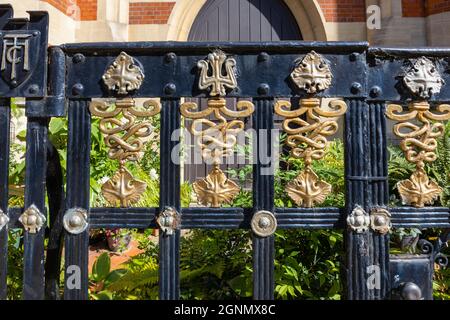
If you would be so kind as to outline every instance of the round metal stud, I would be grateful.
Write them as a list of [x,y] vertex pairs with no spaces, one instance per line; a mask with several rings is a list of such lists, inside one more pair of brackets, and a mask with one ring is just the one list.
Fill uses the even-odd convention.
[[355,95],[360,93],[362,89],[362,85],[361,84],[357,82],[353,82],[351,86],[351,90],[350,88],[352,94],[356,94]]
[[258,94],[261,95],[267,95],[269,93],[270,87],[267,83],[261,83],[258,88]]
[[82,94],[84,90],[84,86],[80,83],[75,83],[77,84],[73,85],[72,89],[72,93],[75,95],[80,95]]
[[376,98],[380,96],[382,93],[382,89],[378,86],[373,86],[370,91],[370,95],[372,98]]
[[261,237],[267,237],[272,235],[276,231],[277,227],[277,222],[276,218],[273,213],[269,211],[262,210],[255,213],[251,221],[251,227],[253,232],[257,235]]
[[258,62],[263,62],[268,61],[270,57],[268,53],[264,52],[261,52],[258,56]]
[[66,231],[72,234],[79,234],[86,230],[86,229],[88,225],[87,218],[87,214],[86,210],[79,208],[70,208],[65,214],[63,220],[63,224]]
[[358,58],[360,54],[356,52],[352,53],[351,53],[349,57],[350,61],[354,62],[357,61]]
[[400,286],[400,295],[403,300],[423,300],[422,296],[422,292],[419,286],[416,284],[412,282],[405,282],[407,283],[402,283]]
[[28,89],[28,92],[33,95],[37,94],[39,90],[39,86],[34,84],[35,85],[30,85]]
[[173,83],[169,83],[164,86],[164,93],[167,95],[172,95],[176,92],[176,88],[177,89],[175,84]]
[[78,63],[83,63],[85,60],[85,56],[83,54],[79,53],[78,53],[73,56],[72,61],[77,64]]
[[165,61],[166,63],[170,63],[176,60],[177,57],[175,53],[171,52],[170,52],[165,55]]

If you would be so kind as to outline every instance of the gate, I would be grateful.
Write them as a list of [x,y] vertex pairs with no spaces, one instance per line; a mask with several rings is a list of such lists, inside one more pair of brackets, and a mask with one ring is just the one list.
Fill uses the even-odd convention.
[[[389,256],[389,230],[396,227],[449,228],[449,208],[427,206],[442,191],[424,172],[424,163],[435,160],[436,138],[443,132],[441,122],[450,118],[450,106],[442,103],[450,99],[448,65],[450,49],[405,49],[369,48],[367,43],[330,42],[198,43],[157,42],[68,44],[47,49],[48,15],[44,12],[30,12],[29,20],[13,18],[12,6],[1,5],[0,24],[2,43],[0,94],[0,209],[0,298],[6,298],[7,228],[24,228],[23,299],[58,298],[60,241],[64,237],[65,267],[64,299],[88,299],[88,230],[99,228],[159,228],[159,295],[161,299],[179,299],[179,252],[180,230],[200,228],[217,229],[251,229],[253,234],[253,299],[274,299],[274,232],[278,229],[342,229],[345,235],[344,294],[347,299],[388,299],[396,296],[430,299],[434,260],[445,261],[439,250],[444,238],[434,246],[423,242],[424,255],[415,260]],[[253,128],[257,132],[256,157],[253,169],[253,208],[223,207],[239,191],[237,185],[225,177],[219,162],[235,144],[235,136],[242,127],[242,118],[252,117]],[[138,208],[132,206],[145,186],[126,169],[125,163],[137,159],[148,130],[144,120],[159,113],[161,121],[160,142],[160,204],[158,208]],[[26,97],[27,132],[25,208],[8,208],[8,174],[10,101],[12,97]],[[201,207],[182,208],[180,202],[180,165],[170,157],[178,144],[177,132],[182,116],[193,121],[190,130],[198,138],[204,161],[211,161],[213,168],[207,177],[195,182],[194,189]],[[328,136],[337,130],[336,117],[344,117],[345,170],[346,194],[344,208],[319,207],[329,190],[331,186],[313,171],[311,163],[322,158]],[[281,116],[293,156],[303,160],[304,168],[285,188],[296,205],[295,209],[274,207],[273,144],[273,114]],[[102,208],[89,208],[90,153],[91,119],[100,117],[110,157],[119,161],[119,169],[103,187],[104,196],[113,206]],[[406,158],[417,166],[411,178],[397,184],[405,206],[389,207],[386,132],[387,118],[395,120],[394,132],[401,139]],[[67,116],[69,123],[66,188],[65,194],[59,159],[47,136],[49,118]],[[208,108],[199,112],[194,103],[183,103],[183,98],[208,98]],[[228,110],[224,104],[224,97],[252,98],[237,104],[236,110]],[[329,111],[321,108],[321,98],[332,98]],[[96,98],[115,98],[115,105],[99,102]],[[142,108],[136,104],[135,98],[149,98]],[[80,286],[74,286],[71,281],[75,275],[81,276]],[[288,98],[298,98],[300,105],[291,107]],[[424,271],[427,281],[416,278],[419,269]],[[44,245],[46,228],[49,238],[46,255]],[[213,135],[218,133],[226,142],[216,142]],[[377,285],[370,285],[375,274]]]

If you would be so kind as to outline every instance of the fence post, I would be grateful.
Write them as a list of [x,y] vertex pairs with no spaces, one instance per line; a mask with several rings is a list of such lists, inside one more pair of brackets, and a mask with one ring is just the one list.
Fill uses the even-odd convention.
[[[274,183],[272,151],[273,107],[273,98],[259,98],[255,100],[255,111],[253,114],[253,124],[256,134],[256,139],[253,141],[256,154],[256,163],[253,168],[253,201],[254,213],[263,210],[274,212]],[[258,300],[266,300],[273,299],[274,295],[274,236],[261,237],[253,233],[253,299]],[[268,157],[269,162],[261,161],[261,154]]]
[[[346,213],[348,217],[358,205],[368,214],[374,206],[386,206],[388,201],[386,141],[386,129],[384,117],[384,108],[382,104],[368,104],[364,99],[347,99],[348,109],[345,118],[345,164],[346,186]],[[345,272],[346,288],[346,298],[352,300],[374,300],[386,298],[389,282],[389,234],[379,235],[369,228],[365,231],[359,233],[349,229],[345,231],[344,241],[346,250]],[[371,275],[380,279],[374,287],[369,284]]]

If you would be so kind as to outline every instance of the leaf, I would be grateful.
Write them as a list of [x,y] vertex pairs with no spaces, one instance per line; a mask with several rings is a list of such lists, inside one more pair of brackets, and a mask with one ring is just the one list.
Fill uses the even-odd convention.
[[101,291],[95,294],[91,294],[91,295],[94,299],[95,300],[113,300],[113,296],[112,292],[106,291]]
[[103,280],[106,278],[110,271],[110,258],[108,254],[109,253],[103,252],[97,259],[94,263],[92,269],[92,274],[93,280],[98,282]]
[[126,269],[116,269],[118,270],[114,270],[108,274],[104,281],[104,287],[106,288],[111,284],[118,280],[119,279],[129,271]]

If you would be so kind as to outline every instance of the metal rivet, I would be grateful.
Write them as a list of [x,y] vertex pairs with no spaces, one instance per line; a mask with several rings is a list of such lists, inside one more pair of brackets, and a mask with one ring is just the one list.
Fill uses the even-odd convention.
[[379,86],[376,86],[372,87],[370,91],[370,95],[372,98],[376,98],[378,97],[382,94],[382,90]]
[[164,86],[164,93],[167,95],[171,95],[175,93],[176,91],[176,85],[173,83],[169,83]]
[[12,86],[15,87],[19,84],[18,83],[16,80],[12,80],[11,83]]
[[266,83],[263,83],[259,85],[258,90],[258,94],[262,95],[266,95],[268,94],[270,90],[270,86]]
[[276,231],[277,227],[277,222],[276,218],[272,212],[264,210],[262,210],[255,213],[251,221],[251,227],[253,232],[258,236],[263,237],[267,237],[272,235]]
[[39,91],[39,86],[35,84],[31,85],[30,85],[28,89],[28,92],[33,95],[37,94]]
[[351,93],[355,94],[359,94],[360,93],[362,89],[362,85],[361,84],[357,82],[353,82],[351,86]]
[[37,36],[41,33],[39,31],[35,31],[34,33],[33,31],[33,36]]
[[80,83],[75,83],[77,84],[73,85],[72,89],[72,93],[75,95],[80,95],[82,94],[84,90],[84,86]]
[[74,208],[67,210],[63,218],[63,224],[66,231],[72,234],[79,234],[86,230],[86,229],[88,225],[87,218],[87,214],[86,210],[79,208]]
[[168,52],[165,56],[165,62],[169,63],[175,61],[177,57],[175,53],[171,52],[169,54]]
[[257,62],[263,62],[268,61],[270,57],[268,53],[264,52],[261,52],[258,56],[257,60],[259,61]]
[[74,55],[72,60],[73,60],[74,63],[81,63],[85,61],[85,56],[83,54],[79,53],[78,53]]
[[351,53],[349,57],[350,61],[354,62],[355,61],[357,60],[360,54],[356,52],[352,53]]

